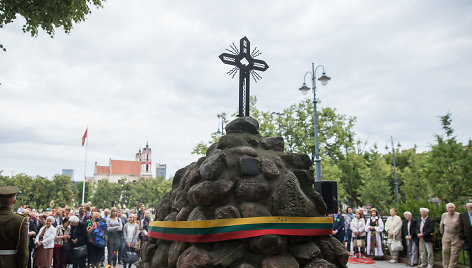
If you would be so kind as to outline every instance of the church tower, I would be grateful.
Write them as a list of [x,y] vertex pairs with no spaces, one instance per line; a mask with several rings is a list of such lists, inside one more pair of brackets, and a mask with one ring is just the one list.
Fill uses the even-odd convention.
[[146,143],[146,147],[142,148],[142,151],[140,148],[136,156],[136,161],[140,161],[141,171],[141,177],[148,178],[152,178],[152,173],[151,168],[152,164],[151,155],[151,149],[148,145],[148,143]]

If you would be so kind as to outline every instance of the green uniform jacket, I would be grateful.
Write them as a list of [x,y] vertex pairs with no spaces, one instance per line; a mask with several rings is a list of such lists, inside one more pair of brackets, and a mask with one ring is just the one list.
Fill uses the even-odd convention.
[[16,255],[0,255],[0,267],[17,268],[23,268],[27,267],[29,254],[28,249],[28,223],[25,217],[12,212],[11,208],[7,207],[0,207],[0,250],[13,250],[17,249]]

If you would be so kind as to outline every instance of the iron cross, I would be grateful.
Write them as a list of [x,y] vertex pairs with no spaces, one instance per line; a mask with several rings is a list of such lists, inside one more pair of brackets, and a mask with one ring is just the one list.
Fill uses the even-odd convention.
[[238,71],[240,72],[239,77],[239,117],[249,116],[250,92],[250,73],[255,81],[259,80],[262,77],[254,71],[264,71],[268,69],[268,66],[265,61],[256,59],[254,58],[262,54],[255,48],[251,53],[250,48],[250,42],[247,37],[243,37],[240,41],[240,46],[239,51],[233,42],[230,50],[226,50],[232,53],[222,53],[219,57],[223,62],[223,63],[235,66],[235,67],[227,73],[234,76]]

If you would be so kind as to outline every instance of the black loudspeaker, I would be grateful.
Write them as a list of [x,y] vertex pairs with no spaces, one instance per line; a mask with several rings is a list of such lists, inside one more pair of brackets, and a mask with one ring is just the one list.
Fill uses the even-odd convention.
[[335,181],[322,181],[320,182],[315,182],[315,190],[319,192],[327,206],[327,213],[331,214],[332,213],[337,214],[338,210],[337,184],[337,182]]

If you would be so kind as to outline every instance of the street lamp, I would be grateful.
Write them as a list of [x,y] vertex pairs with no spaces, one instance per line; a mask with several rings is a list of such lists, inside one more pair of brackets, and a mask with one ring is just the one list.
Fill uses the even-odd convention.
[[[394,174],[394,180],[395,194],[396,202],[399,203],[398,188],[397,176],[396,169],[395,152],[393,142],[393,138],[391,135],[392,156],[393,160]],[[388,152],[388,147],[386,144],[385,148]],[[397,147],[400,148],[400,144],[399,141]]]
[[322,69],[322,75],[318,79],[321,83],[321,85],[326,86],[328,82],[331,78],[326,75],[323,65],[318,65],[315,69],[314,63],[312,63],[312,71],[305,74],[302,87],[299,89],[303,95],[307,95],[309,88],[306,84],[306,76],[311,73],[312,87],[314,97],[313,101],[314,113],[314,130],[315,148],[314,157],[312,154],[312,159],[315,164],[315,182],[321,182],[321,160],[319,156],[319,151],[318,128],[318,122],[316,104],[317,103],[316,96],[316,72],[320,66]]

